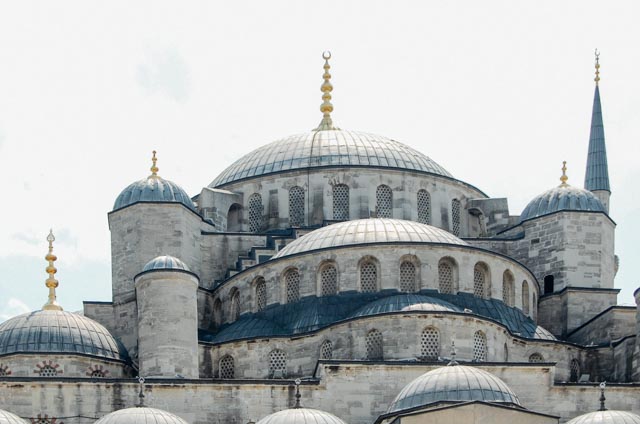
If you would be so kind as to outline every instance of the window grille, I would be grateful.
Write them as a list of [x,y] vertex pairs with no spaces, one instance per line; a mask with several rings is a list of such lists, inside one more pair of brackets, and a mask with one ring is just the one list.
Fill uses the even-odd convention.
[[427,327],[422,331],[421,336],[421,358],[428,360],[437,360],[440,355],[440,337],[439,332],[436,328],[432,327]]
[[235,370],[234,361],[233,357],[229,355],[225,355],[220,359],[219,364],[219,378],[224,379],[231,379],[235,378]]
[[94,365],[96,366],[92,366],[88,367],[88,369],[85,374],[90,377],[93,378],[105,378],[109,372],[110,371],[103,369],[105,368],[101,365]]
[[544,357],[539,353],[534,353],[529,356],[529,362],[532,363],[539,363],[544,362]]
[[337,294],[338,289],[337,280],[337,270],[335,266],[331,264],[322,267],[320,276],[321,282],[321,295],[325,296]]
[[473,361],[486,361],[487,357],[487,342],[485,334],[481,331],[476,331],[474,335],[473,343]]
[[530,310],[529,301],[529,288],[528,283],[527,281],[523,281],[522,286],[522,307],[524,314],[529,315],[529,308]]
[[286,303],[290,303],[298,301],[300,297],[300,275],[297,269],[292,269],[287,271],[285,275],[286,295]]
[[10,371],[8,366],[0,363],[0,377],[5,377],[11,375],[11,371]]
[[279,349],[275,349],[269,353],[269,378],[286,378],[286,372],[287,360],[285,352]]
[[403,292],[416,292],[416,268],[414,264],[409,261],[403,261],[400,266],[400,290]]
[[256,308],[258,312],[264,310],[267,305],[267,297],[266,284],[264,279],[260,277],[257,281],[255,291],[256,289]]
[[54,377],[58,375],[57,365],[46,364],[44,365],[37,365],[38,369],[34,371],[41,377]]
[[570,381],[573,382],[577,382],[579,379],[581,374],[579,361],[576,359],[572,359],[570,363]]
[[503,272],[503,302],[509,306],[514,306],[514,280],[513,275],[508,271]]
[[477,263],[474,268],[474,283],[473,290],[474,296],[481,298],[485,298],[486,289],[485,291],[486,283],[486,273],[483,265]]
[[453,268],[450,263],[445,261],[441,261],[438,266],[439,285],[439,289],[440,293],[447,294],[453,294],[454,287],[453,280]]
[[461,205],[459,199],[453,199],[451,204],[452,216],[452,233],[457,236],[460,236],[461,210]]
[[322,343],[320,350],[320,359],[332,359],[333,355],[333,346],[331,341],[327,340]]
[[425,224],[431,224],[431,198],[429,193],[425,190],[419,190],[417,194],[417,202],[418,218],[418,222]]
[[349,187],[343,184],[333,185],[333,220],[349,220]]
[[292,226],[300,226],[304,225],[305,205],[305,194],[303,189],[298,186],[293,186],[289,191],[289,224]]
[[361,266],[360,270],[360,274],[361,292],[377,292],[377,269],[375,264],[371,262],[364,262]]
[[235,290],[232,295],[231,300],[231,319],[234,321],[239,319],[240,315],[240,307],[241,309],[240,300],[240,294],[238,290]]
[[390,187],[386,185],[379,185],[376,190],[376,210],[378,218],[392,218],[392,191]]
[[366,338],[366,345],[367,359],[372,360],[383,360],[383,340],[382,333],[375,329],[368,332]]
[[262,229],[263,219],[263,208],[262,199],[261,195],[256,193],[249,197],[249,232],[258,232]]

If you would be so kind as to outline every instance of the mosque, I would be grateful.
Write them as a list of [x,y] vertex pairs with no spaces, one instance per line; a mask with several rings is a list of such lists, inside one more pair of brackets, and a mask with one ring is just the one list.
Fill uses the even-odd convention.
[[[559,185],[548,175],[550,189],[533,198],[520,215],[511,214],[506,198],[491,198],[469,182],[461,181],[428,156],[392,138],[338,128],[332,120],[330,54],[325,51],[320,124],[313,130],[274,141],[238,159],[193,197],[160,173],[154,151],[150,175],[124,188],[108,215],[111,236],[112,302],[85,301],[83,314],[64,311],[56,298],[55,236],[48,234],[48,300],[43,308],[0,323],[0,424],[139,424],[259,423],[264,424],[561,423],[640,423],[640,308],[617,305],[615,237],[616,223],[609,214],[611,197],[600,95],[598,56],[584,188],[569,182],[564,163]],[[634,297],[640,306],[640,289]]]

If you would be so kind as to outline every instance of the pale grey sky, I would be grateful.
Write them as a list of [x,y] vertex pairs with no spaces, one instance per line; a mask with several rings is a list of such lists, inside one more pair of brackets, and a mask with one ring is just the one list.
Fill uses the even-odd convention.
[[3,183],[2,218],[0,228],[0,319],[41,306],[46,299],[45,272],[46,235],[52,226],[57,236],[59,300],[67,310],[80,310],[82,300],[110,300],[110,246],[106,215],[122,188],[148,174],[150,150],[158,150],[160,174],[182,185],[192,196],[240,156],[275,139],[314,128],[320,121],[322,50],[332,50],[334,120],[339,127],[387,135],[426,153],[454,175],[495,197],[508,197],[512,214],[519,214],[531,198],[559,183],[561,161],[568,160],[569,183],[583,186],[594,84],[593,49],[601,50],[601,88],[612,190],[611,215],[618,225],[615,244],[622,263],[615,285],[623,290],[618,301],[630,304],[637,280],[640,201],[637,188],[640,129],[640,30],[638,1],[481,1],[429,2],[389,1],[188,1],[150,1],[109,1],[3,2],[0,7],[0,172]]

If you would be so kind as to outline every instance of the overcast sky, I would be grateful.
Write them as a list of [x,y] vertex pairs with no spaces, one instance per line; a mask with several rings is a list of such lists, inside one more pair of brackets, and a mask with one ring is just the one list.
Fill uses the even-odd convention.
[[633,304],[632,292],[638,285],[640,223],[639,168],[640,112],[640,25],[640,2],[564,1],[433,1],[427,2],[381,1],[85,1],[17,1],[0,3],[0,178],[2,182],[2,211],[0,229],[0,319],[40,307],[46,301],[45,274],[46,235],[51,226],[57,237],[59,301],[68,310],[81,310],[81,300],[111,300],[110,247],[107,215],[121,189],[149,174],[151,149],[158,150],[160,175],[181,185],[194,196],[237,158],[275,139],[315,128],[320,120],[322,50],[332,50],[334,121],[338,127],[385,135],[417,148],[462,180],[475,185],[492,197],[508,197],[511,214],[519,214],[530,199],[559,183],[561,160],[568,160],[569,184],[583,186],[594,85],[593,48],[601,50],[601,90],[612,192],[611,217],[617,222],[616,251],[622,260],[615,286],[622,289],[618,302]]

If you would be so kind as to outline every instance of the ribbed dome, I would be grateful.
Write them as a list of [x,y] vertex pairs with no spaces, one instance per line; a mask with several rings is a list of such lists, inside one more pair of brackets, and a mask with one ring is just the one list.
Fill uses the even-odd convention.
[[600,201],[592,192],[579,188],[567,185],[560,185],[541,194],[534,198],[525,208],[520,217],[520,222],[537,217],[563,210],[588,211],[593,211],[604,212],[605,208]]
[[134,407],[119,410],[108,414],[99,419],[95,424],[189,424],[185,420],[174,414],[158,409],[146,407]]
[[0,356],[18,353],[75,353],[91,355],[108,359],[127,360],[127,355],[124,349],[102,325],[84,316],[70,312],[54,310],[42,310],[21,315],[8,320],[0,325]]
[[276,254],[274,258],[282,257],[308,251],[334,247],[374,243],[431,243],[469,246],[465,242],[447,231],[428,225],[406,220],[388,219],[360,219],[333,224],[313,231],[292,242]]
[[451,177],[450,173],[441,166],[425,155],[404,144],[382,136],[359,132],[343,130],[325,130],[299,134],[275,141],[257,149],[242,157],[225,170],[211,183],[209,187],[219,187],[243,179],[269,174],[309,168],[326,167],[355,166],[381,168],[399,168]]
[[567,424],[640,424],[640,416],[630,412],[624,411],[613,411],[599,411],[585,414],[577,417],[567,422]]
[[27,421],[12,413],[4,410],[0,409],[0,424],[27,424]]
[[188,267],[184,262],[177,258],[167,255],[159,256],[155,258],[150,261],[143,267],[143,271],[158,270],[178,270],[191,271]]
[[407,311],[430,311],[439,312],[443,311],[456,312],[462,312],[462,309],[450,303],[440,299],[437,299],[422,295],[409,294],[391,296],[371,302],[350,315],[349,318],[369,316],[392,312]]
[[296,408],[280,411],[267,416],[260,420],[259,420],[257,424],[346,424],[343,420],[327,412],[306,408]]
[[117,210],[138,202],[164,202],[181,203],[190,209],[195,211],[195,207],[190,198],[182,188],[176,184],[170,181],[157,176],[150,176],[146,178],[135,182],[124,189],[117,198],[114,205],[113,210]]
[[388,412],[394,412],[427,405],[439,402],[483,401],[504,403],[520,405],[518,398],[502,380],[483,370],[468,366],[456,365],[442,367],[428,372],[417,378],[404,387],[394,400],[389,408]]

